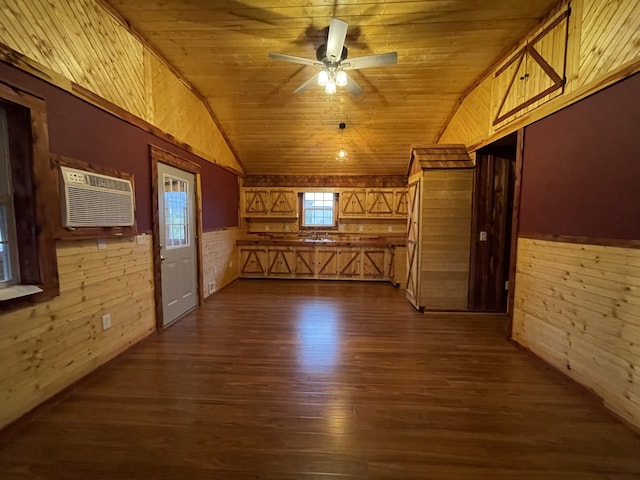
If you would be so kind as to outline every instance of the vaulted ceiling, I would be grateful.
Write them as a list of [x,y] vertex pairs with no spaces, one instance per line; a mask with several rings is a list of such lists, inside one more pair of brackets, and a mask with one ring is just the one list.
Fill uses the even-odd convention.
[[[171,65],[204,96],[247,173],[304,175],[325,174],[406,174],[410,145],[432,144],[446,123],[461,96],[490,67],[549,12],[557,0],[127,0],[107,0]],[[398,52],[398,64],[349,72],[365,91],[356,98],[340,87],[335,95],[328,95],[317,85],[299,95],[293,91],[317,72],[313,66],[272,61],[267,57],[270,50],[314,60],[316,48],[325,42],[329,22],[332,17],[344,20],[349,26],[345,43],[350,58],[392,51]],[[350,155],[346,161],[335,160],[341,141]],[[342,121],[346,124],[342,140],[339,126]]]

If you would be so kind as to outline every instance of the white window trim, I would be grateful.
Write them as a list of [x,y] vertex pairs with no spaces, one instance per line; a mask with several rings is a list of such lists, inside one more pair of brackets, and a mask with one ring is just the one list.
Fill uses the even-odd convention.
[[[336,192],[316,191],[306,191],[302,193],[302,204],[301,221],[300,225],[305,228],[309,229],[318,228],[316,229],[329,228],[334,228],[336,225],[337,212],[336,199]],[[329,224],[308,224],[305,222],[306,216],[305,214],[307,210],[321,210],[325,211],[328,210],[328,207],[313,207],[305,208],[304,203],[305,199],[305,195],[310,193],[321,193],[326,194],[328,193],[332,195],[333,204],[331,208],[332,216],[332,222]]]

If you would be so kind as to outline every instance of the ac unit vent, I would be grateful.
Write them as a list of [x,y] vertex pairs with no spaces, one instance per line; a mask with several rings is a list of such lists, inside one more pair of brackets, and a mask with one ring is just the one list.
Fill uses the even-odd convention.
[[61,166],[64,203],[63,208],[63,227],[97,227],[130,226],[134,225],[134,203],[132,183],[128,180],[98,174]]

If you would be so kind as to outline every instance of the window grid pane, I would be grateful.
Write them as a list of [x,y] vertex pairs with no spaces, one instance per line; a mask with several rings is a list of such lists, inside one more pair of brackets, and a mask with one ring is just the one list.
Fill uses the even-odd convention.
[[303,226],[334,226],[334,193],[330,192],[307,192],[303,194]]
[[188,211],[189,207],[188,198],[188,185],[187,181],[182,180],[165,175],[164,179],[165,191],[164,195],[165,205],[165,242],[166,248],[173,248],[190,245],[189,233],[189,224]]

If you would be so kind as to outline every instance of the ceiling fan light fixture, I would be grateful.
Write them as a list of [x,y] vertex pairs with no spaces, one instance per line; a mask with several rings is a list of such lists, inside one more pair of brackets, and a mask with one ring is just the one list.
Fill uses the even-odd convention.
[[332,79],[331,78],[327,80],[325,87],[325,92],[330,95],[331,95],[335,94],[337,89],[336,86],[336,82]]
[[318,85],[324,87],[329,79],[329,75],[327,71],[323,69],[319,72],[317,81]]
[[340,87],[345,87],[347,84],[348,79],[347,74],[343,70],[339,70],[336,75],[335,84]]

